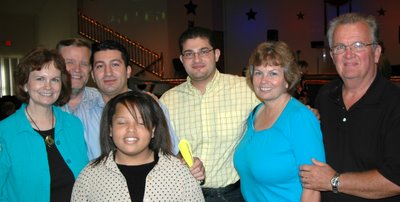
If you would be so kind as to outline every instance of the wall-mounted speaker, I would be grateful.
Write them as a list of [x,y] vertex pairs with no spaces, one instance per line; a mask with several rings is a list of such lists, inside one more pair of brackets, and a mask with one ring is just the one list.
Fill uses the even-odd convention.
[[274,29],[271,29],[267,30],[267,41],[278,41],[278,30]]
[[324,41],[311,41],[311,48],[324,48]]

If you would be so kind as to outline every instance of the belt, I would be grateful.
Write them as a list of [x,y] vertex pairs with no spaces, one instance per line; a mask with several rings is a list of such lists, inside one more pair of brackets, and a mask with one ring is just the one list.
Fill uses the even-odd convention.
[[240,180],[238,180],[238,181],[232,184],[228,185],[224,187],[218,188],[202,188],[203,193],[206,197],[207,195],[209,196],[222,195],[235,190],[238,188],[240,188]]

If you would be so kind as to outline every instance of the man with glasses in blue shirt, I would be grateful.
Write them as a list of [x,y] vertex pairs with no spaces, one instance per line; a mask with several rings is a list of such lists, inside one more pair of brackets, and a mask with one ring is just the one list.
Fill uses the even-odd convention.
[[300,170],[303,187],[321,191],[321,201],[338,201],[342,202],[367,201],[374,199],[378,201],[400,201],[400,89],[395,85],[378,73],[377,65],[381,52],[381,48],[378,44],[378,29],[376,19],[371,16],[366,17],[355,13],[348,13],[335,18],[330,24],[328,32],[328,38],[331,49],[331,56],[341,79],[332,82],[322,87],[316,99],[315,107],[320,111],[321,127],[323,134],[327,164],[314,160],[314,165],[303,165]]

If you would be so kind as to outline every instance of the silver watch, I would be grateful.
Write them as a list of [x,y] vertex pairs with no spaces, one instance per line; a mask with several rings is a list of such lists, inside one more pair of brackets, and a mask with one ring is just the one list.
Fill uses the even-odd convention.
[[336,172],[332,178],[331,179],[330,183],[332,187],[332,192],[335,193],[339,193],[338,188],[340,184],[340,174]]

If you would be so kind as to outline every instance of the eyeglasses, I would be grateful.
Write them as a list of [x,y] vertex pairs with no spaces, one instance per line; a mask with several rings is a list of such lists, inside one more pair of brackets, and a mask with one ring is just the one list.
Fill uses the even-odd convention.
[[376,45],[376,43],[369,43],[369,44],[362,42],[358,41],[348,45],[340,44],[336,45],[331,48],[332,53],[336,55],[344,53],[346,51],[347,47],[349,47],[351,51],[356,52],[360,52],[365,50],[367,46],[374,45]]
[[201,48],[198,52],[190,51],[186,51],[182,53],[183,58],[186,59],[192,59],[194,58],[196,54],[200,57],[207,57],[211,51],[215,50],[214,49],[204,48],[202,50]]

